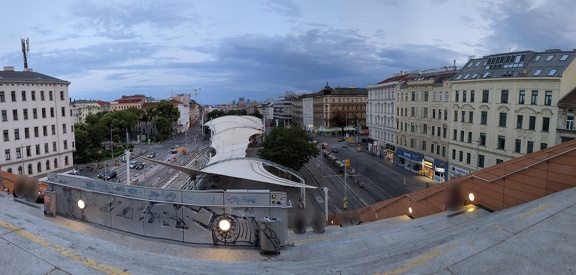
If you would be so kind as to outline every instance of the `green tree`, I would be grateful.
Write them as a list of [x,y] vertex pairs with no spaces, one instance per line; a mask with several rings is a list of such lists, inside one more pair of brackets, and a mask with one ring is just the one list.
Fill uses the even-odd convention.
[[258,156],[264,159],[298,170],[311,159],[319,155],[320,152],[316,144],[313,143],[313,140],[303,128],[277,128],[272,129],[270,133],[266,135],[264,140],[261,145],[261,149],[258,150]]
[[345,130],[343,129],[347,126],[347,122],[346,115],[343,113],[345,112],[337,111],[339,112],[335,112],[330,120],[331,124],[341,128],[341,135],[343,135],[345,134]]
[[158,141],[162,141],[168,138],[169,138],[172,133],[172,127],[171,123],[167,118],[163,117],[157,117],[153,120],[153,124],[155,125],[157,131],[157,135],[156,137]]
[[206,114],[206,121],[209,121],[215,118],[221,117],[226,115],[227,114],[223,111],[219,110],[214,110]]

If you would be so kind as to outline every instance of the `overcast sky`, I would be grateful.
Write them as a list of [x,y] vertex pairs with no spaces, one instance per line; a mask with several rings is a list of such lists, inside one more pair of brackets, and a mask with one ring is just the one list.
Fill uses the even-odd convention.
[[192,89],[199,88],[198,101],[205,104],[228,103],[241,97],[259,101],[277,97],[287,91],[300,92],[315,92],[325,85],[366,87],[401,71],[435,69],[455,63],[462,67],[468,57],[523,50],[544,50],[549,48],[576,49],[576,0],[549,1],[509,0],[496,1],[458,0],[401,0],[397,1],[363,0],[240,1],[236,0],[190,1],[146,1],[32,0],[28,1],[7,1],[2,4],[0,56],[0,65],[22,70],[23,66],[20,38],[30,38],[28,65],[37,72],[70,81],[70,97],[74,99],[100,99],[110,101],[125,95],[138,93],[164,99],[175,93],[195,93]]

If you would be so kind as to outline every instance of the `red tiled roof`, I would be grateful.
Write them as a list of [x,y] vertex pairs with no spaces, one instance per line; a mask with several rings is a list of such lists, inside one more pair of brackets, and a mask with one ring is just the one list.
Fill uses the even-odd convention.
[[393,82],[400,81],[405,81],[414,76],[411,74],[401,74],[403,75],[399,75],[391,77],[382,81],[376,84],[381,84]]
[[567,105],[575,105],[576,103],[576,87],[573,89],[567,94],[558,101],[558,106]]

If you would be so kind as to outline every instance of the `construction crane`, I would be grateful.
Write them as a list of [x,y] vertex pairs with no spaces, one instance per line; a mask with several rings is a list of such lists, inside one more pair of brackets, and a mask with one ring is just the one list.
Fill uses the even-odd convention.
[[28,69],[27,58],[27,52],[29,52],[29,39],[27,38],[25,39],[21,38],[21,43],[23,55],[24,63],[24,68],[25,70]]
[[194,88],[190,89],[186,89],[186,91],[194,91],[194,93],[189,95],[194,95],[195,97],[195,101],[198,105],[197,97],[198,95],[198,91],[202,90],[200,89],[202,88]]

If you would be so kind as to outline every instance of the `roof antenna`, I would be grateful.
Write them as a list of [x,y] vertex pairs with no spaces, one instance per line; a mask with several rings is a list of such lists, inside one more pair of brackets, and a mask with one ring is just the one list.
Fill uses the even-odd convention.
[[27,58],[27,52],[29,52],[29,39],[27,38],[25,39],[21,38],[21,43],[23,55],[24,63],[24,69],[26,70],[28,69]]
[[456,60],[454,58],[453,62],[455,69],[456,67]]

